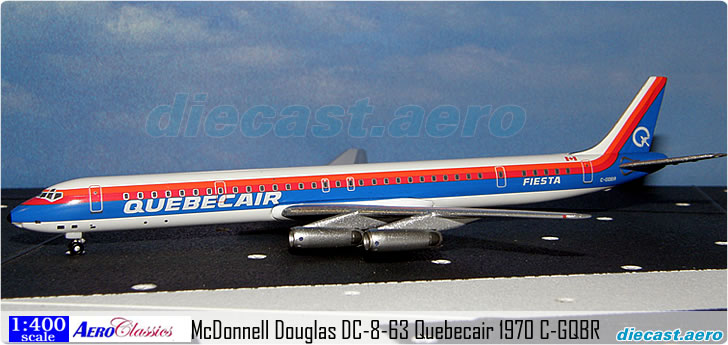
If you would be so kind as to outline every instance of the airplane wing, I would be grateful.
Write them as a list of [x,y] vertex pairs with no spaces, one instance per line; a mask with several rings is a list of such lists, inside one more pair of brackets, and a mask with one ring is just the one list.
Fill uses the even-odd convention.
[[661,159],[640,161],[634,161],[620,164],[620,169],[625,169],[646,172],[653,172],[658,170],[667,165],[674,165],[682,163],[699,161],[700,160],[722,157],[727,155],[723,153],[713,153],[709,154],[702,154],[678,157]]
[[354,164],[358,164],[367,163],[366,151],[362,149],[351,148],[341,154],[327,165],[337,165]]
[[462,208],[432,207],[408,207],[377,205],[327,204],[304,204],[300,205],[292,205],[285,208],[281,213],[285,217],[290,218],[300,216],[312,216],[333,215],[353,213],[364,216],[379,217],[394,217],[416,216],[430,214],[445,218],[452,218],[473,217],[477,218],[488,217],[544,218],[551,219],[581,219],[590,218],[590,215],[577,213],[500,209]]
[[503,217],[553,219],[580,219],[591,218],[589,214],[500,209],[429,207],[409,207],[384,205],[329,204],[302,204],[288,206],[281,210],[280,215],[287,218],[314,217],[329,216],[302,226],[293,227],[290,232],[289,243],[292,248],[321,248],[344,247],[363,245],[366,250],[375,251],[394,251],[425,248],[439,245],[443,241],[440,232],[458,227],[483,217]]

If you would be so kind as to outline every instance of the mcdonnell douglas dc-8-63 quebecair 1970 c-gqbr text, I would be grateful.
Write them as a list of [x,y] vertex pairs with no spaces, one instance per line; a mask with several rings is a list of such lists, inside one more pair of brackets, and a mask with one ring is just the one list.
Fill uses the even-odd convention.
[[725,156],[721,154],[704,154],[673,158],[650,151],[655,126],[666,82],[666,77],[650,77],[606,136],[592,148],[577,152],[542,155],[368,164],[363,153],[351,150],[329,165],[320,166],[79,178],[54,185],[12,210],[10,217],[13,224],[24,229],[52,233],[63,233],[70,240],[68,254],[75,255],[84,253],[83,232],[138,229],[230,223],[287,220],[303,217],[317,221],[290,228],[289,241],[291,248],[363,247],[367,251],[394,251],[436,247],[442,243],[441,231],[452,229],[482,217],[515,217],[571,220],[589,218],[587,214],[482,208],[556,200],[598,191],[640,178],[667,165]]

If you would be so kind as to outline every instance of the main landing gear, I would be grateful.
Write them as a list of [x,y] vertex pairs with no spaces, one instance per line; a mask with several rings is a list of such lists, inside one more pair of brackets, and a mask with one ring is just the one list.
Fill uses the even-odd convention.
[[66,254],[72,256],[82,255],[85,254],[85,247],[84,245],[86,241],[82,237],[82,233],[66,233],[65,235],[66,239],[71,240],[68,245],[68,251],[66,251]]

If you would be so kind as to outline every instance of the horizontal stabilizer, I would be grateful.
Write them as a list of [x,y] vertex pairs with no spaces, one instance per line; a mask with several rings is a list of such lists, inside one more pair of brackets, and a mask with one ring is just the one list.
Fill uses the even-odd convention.
[[629,162],[620,164],[620,168],[623,169],[646,172],[653,172],[662,168],[667,165],[674,165],[682,163],[691,162],[702,160],[723,157],[727,155],[724,153],[713,153],[709,154],[703,154],[661,159]]
[[360,164],[367,163],[367,158],[366,151],[362,149],[352,148],[344,152],[335,159],[327,165],[339,165],[356,164]]

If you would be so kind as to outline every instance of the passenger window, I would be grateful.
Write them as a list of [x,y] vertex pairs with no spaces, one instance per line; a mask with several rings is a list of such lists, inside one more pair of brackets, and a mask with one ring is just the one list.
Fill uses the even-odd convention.
[[533,170],[533,176],[538,176],[538,171],[537,170]]
[[358,181],[358,185],[360,186],[364,186],[364,181],[363,179],[359,179]]
[[224,194],[224,189],[222,187],[218,187],[217,192],[219,194]]
[[373,180],[372,178],[372,185],[377,185],[377,181],[375,177]]
[[347,182],[347,186],[352,187],[354,186],[354,182],[353,179],[348,179]]
[[207,188],[206,191],[206,195],[212,195],[212,188]]
[[397,184],[401,184],[401,178],[400,177],[396,177],[396,182]]
[[305,189],[304,188],[304,183],[299,183],[298,185],[298,189],[301,190]]
[[336,182],[335,180],[335,185],[337,188],[341,187],[341,181],[337,180]]
[[233,188],[233,193],[236,194],[240,191],[239,190],[237,186],[236,186],[234,187]]
[[424,176],[420,176],[419,180],[421,181],[419,182],[425,182],[425,177]]
[[329,187],[328,182],[328,180],[323,180],[322,183],[322,188],[327,188]]
[[555,170],[555,174],[558,175],[559,175],[560,171],[558,168],[556,169]]
[[544,175],[549,175],[548,169],[544,169]]
[[144,196],[143,192],[138,192],[137,194],[137,198],[139,199],[143,199],[144,197]]
[[408,183],[413,183],[413,179],[410,175],[410,177],[408,177]]
[[263,185],[259,185],[259,190],[260,192],[264,192],[265,190],[265,186]]
[[247,193],[251,193],[252,191],[252,186],[246,186],[246,191]]
[[272,190],[275,191],[279,190],[278,189],[278,185],[277,184],[273,184],[272,186]]
[[436,182],[436,177],[437,176],[433,175],[431,177],[432,182]]
[[185,195],[185,190],[179,190],[178,194],[180,197],[184,197]]
[[123,193],[123,199],[125,200],[129,200],[130,196],[129,193]]
[[198,196],[199,194],[199,190],[197,189],[193,189],[193,196]]
[[525,170],[522,170],[522,176],[525,177],[527,176],[527,174]]
[[172,193],[170,190],[166,190],[168,191],[165,191],[165,195],[167,198],[171,197]]
[[570,174],[570,168],[566,168],[566,174]]
[[469,180],[471,179],[471,174],[469,173],[466,174],[466,179]]
[[448,181],[448,175],[443,175],[443,181]]
[[285,184],[285,190],[291,190],[291,184]]
[[158,194],[156,193],[158,192],[154,191],[151,193],[151,197],[154,199],[156,199]]
[[499,178],[503,178],[503,172],[502,171],[498,171],[498,176]]
[[58,230],[62,230],[66,227],[63,225],[58,225],[57,228]]
[[316,182],[312,182],[311,185],[312,188],[315,189],[317,188],[317,186]]
[[389,179],[388,178],[384,178],[383,183],[386,184],[384,185],[389,184]]
[[478,179],[482,179],[483,178],[483,174],[482,173],[478,173]]
[[455,174],[455,176],[454,174],[455,180],[460,180],[460,175],[459,174]]

